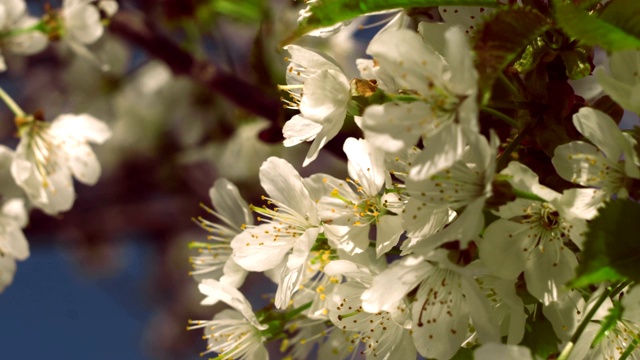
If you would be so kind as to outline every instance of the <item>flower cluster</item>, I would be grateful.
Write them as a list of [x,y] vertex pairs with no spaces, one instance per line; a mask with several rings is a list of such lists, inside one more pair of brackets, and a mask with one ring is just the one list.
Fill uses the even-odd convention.
[[[371,40],[366,51],[371,59],[358,59],[359,77],[351,80],[335,62],[318,52],[296,45],[288,45],[285,106],[301,111],[283,125],[284,146],[312,142],[302,166],[313,168],[322,151],[344,128],[354,124],[360,136],[347,137],[343,144],[348,177],[344,180],[321,172],[304,178],[289,161],[271,156],[260,168],[260,183],[265,191],[263,206],[248,206],[232,183],[221,178],[210,191],[218,223],[198,218],[200,225],[211,233],[210,242],[197,243],[198,254],[191,259],[207,305],[223,300],[238,311],[225,310],[210,321],[195,321],[192,327],[204,327],[209,349],[221,359],[267,358],[264,342],[283,338],[281,350],[291,358],[305,359],[315,351],[320,359],[352,358],[358,354],[372,358],[415,359],[418,354],[424,358],[449,359],[464,348],[476,350],[476,358],[531,358],[527,349],[520,346],[531,320],[541,316],[551,324],[559,341],[575,343],[571,335],[603,290],[582,296],[566,284],[573,279],[581,256],[589,223],[611,199],[635,198],[633,190],[640,173],[636,139],[618,128],[611,116],[587,102],[568,115],[577,136],[554,146],[549,161],[561,186],[541,178],[525,155],[536,146],[521,141],[535,125],[536,112],[514,112],[515,119],[488,104],[476,69],[469,34],[479,22],[484,9],[459,13],[456,7],[439,8],[446,23],[420,23],[416,31],[394,20]],[[597,347],[586,341],[578,342],[572,358],[618,358],[638,337],[637,300]],[[638,73],[640,55],[636,52],[611,55],[612,75],[602,68],[595,72],[605,92],[630,111],[638,99],[630,97],[640,80],[623,76]],[[238,292],[248,271],[265,273],[277,286],[272,305],[254,314],[245,298]],[[587,331],[596,332],[599,327],[592,322]],[[255,223],[248,210],[257,214]],[[520,92],[513,97],[527,99]],[[498,121],[507,119],[508,128]],[[312,6],[303,15],[312,15]]]
[[[15,260],[24,260],[29,257],[29,245],[22,230],[28,223],[28,211],[32,208],[37,208],[52,216],[68,210],[72,207],[75,197],[73,178],[87,185],[95,185],[101,173],[100,164],[89,143],[101,144],[111,137],[111,132],[107,125],[89,114],[61,114],[51,122],[45,121],[43,113],[39,111],[33,114],[26,114],[20,107],[4,90],[0,89],[0,97],[15,114],[16,133],[20,140],[15,151],[5,146],[0,146],[0,159],[2,166],[0,193],[0,292],[11,283],[16,269]],[[37,53],[46,47],[48,40],[61,40],[80,55],[97,60],[85,46],[97,41],[104,33],[103,15],[112,16],[117,10],[117,3],[112,0],[91,1],[87,0],[65,0],[61,9],[47,9],[47,13],[40,19],[28,15],[25,0],[8,0],[0,2],[0,10],[3,14],[0,35],[0,41],[3,51],[24,55]],[[4,71],[7,67],[4,58],[0,57],[0,70]]]

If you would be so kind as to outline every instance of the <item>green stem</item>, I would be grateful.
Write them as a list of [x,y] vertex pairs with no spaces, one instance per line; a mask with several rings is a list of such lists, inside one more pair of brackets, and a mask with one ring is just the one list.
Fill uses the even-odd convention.
[[536,195],[536,194],[519,190],[515,188],[511,189],[516,197],[526,199],[544,202],[547,202],[547,200],[543,199]]
[[286,313],[285,318],[287,321],[292,319],[294,318],[304,311],[308,309],[312,306],[312,302],[309,302],[291,311]]
[[38,31],[46,34],[47,30],[45,22],[42,20],[32,26],[26,28],[18,29],[12,29],[5,32],[0,33],[0,37],[4,38],[5,37],[10,37],[25,34],[36,31]]
[[22,118],[26,117],[26,114],[20,107],[11,97],[8,93],[6,93],[0,86],[0,97],[6,104],[16,117],[20,117]]
[[502,154],[498,157],[497,162],[497,171],[499,171],[507,166],[507,165],[510,160],[511,153],[519,146],[524,137],[528,135],[529,129],[531,128],[531,124],[528,124],[516,137],[514,140],[509,143],[507,147]]
[[522,100],[525,98],[522,94],[522,90],[518,88],[507,78],[503,72],[499,72],[498,78],[510,91],[518,100]]
[[640,339],[637,337],[635,337],[631,343],[630,343],[622,354],[619,360],[626,360],[632,353],[640,342]]
[[496,110],[489,107],[482,107],[481,110],[496,117],[512,127],[517,129],[521,127],[518,121],[507,115],[501,112]]
[[566,345],[557,359],[558,360],[567,360],[573,349],[578,340],[586,328],[589,323],[600,307],[609,297],[618,293],[627,286],[630,282],[624,282],[617,285],[615,289],[611,286],[607,287],[588,312],[582,320],[578,327],[572,336],[570,340]]

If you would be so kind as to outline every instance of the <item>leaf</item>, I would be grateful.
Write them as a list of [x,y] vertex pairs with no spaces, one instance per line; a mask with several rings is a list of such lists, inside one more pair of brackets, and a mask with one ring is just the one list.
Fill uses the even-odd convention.
[[590,60],[590,54],[589,50],[583,47],[577,47],[570,50],[564,50],[559,52],[560,56],[561,56],[566,68],[566,73],[570,80],[575,80],[583,78],[591,74],[592,70]]
[[556,335],[552,325],[545,317],[540,315],[541,311],[538,314],[537,318],[530,317],[525,324],[525,334],[520,344],[529,348],[535,359],[547,359],[549,356],[558,352],[559,339]]
[[299,37],[314,30],[334,25],[343,21],[349,20],[362,15],[395,9],[417,7],[444,6],[473,6],[498,7],[504,5],[496,0],[321,0],[309,4],[310,15],[302,19],[297,30],[290,36],[284,40],[285,44],[290,43]]
[[517,57],[525,48],[533,43],[535,39],[549,27],[546,17],[537,11],[529,8],[512,8],[499,11],[491,18],[483,24],[476,34],[476,41],[474,47],[477,57],[476,67],[479,73],[479,86],[483,96],[483,104],[490,98],[490,91],[493,83],[501,71]]
[[620,302],[616,302],[614,306],[608,310],[610,311],[605,318],[605,319],[600,322],[601,326],[598,332],[594,338],[591,345],[592,348],[598,345],[604,338],[607,334],[617,323],[619,319],[621,319],[622,312],[623,310]]
[[589,45],[598,45],[609,51],[619,51],[640,48],[640,2],[635,0],[617,0],[610,3],[600,17],[589,14],[583,10],[570,4],[566,4],[561,0],[553,0],[555,11],[555,17],[559,26],[569,35]]
[[607,281],[621,281],[630,279],[636,281],[640,281],[640,268],[638,264],[640,260],[640,242],[638,236],[640,232],[640,204],[627,200],[616,199],[608,202],[606,206],[600,210],[599,215],[591,221],[586,236],[582,261],[577,271],[577,277],[571,282],[570,287],[582,287]]

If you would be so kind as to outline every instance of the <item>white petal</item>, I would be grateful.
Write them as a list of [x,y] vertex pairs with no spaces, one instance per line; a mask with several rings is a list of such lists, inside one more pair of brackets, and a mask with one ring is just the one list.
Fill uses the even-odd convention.
[[497,359],[506,360],[531,360],[532,358],[530,350],[526,346],[512,345],[507,345],[499,343],[488,343],[482,345],[474,351],[474,360],[493,360]]
[[535,244],[535,239],[529,236],[532,232],[527,224],[520,224],[507,220],[499,219],[490,224],[485,231],[483,238],[478,244],[480,250],[479,255],[481,262],[497,276],[507,279],[515,279],[521,273],[524,268],[524,263]]
[[420,287],[411,311],[413,323],[412,327],[414,342],[419,353],[426,358],[449,359],[457,352],[467,336],[469,321],[470,310],[463,298],[463,294],[460,288],[459,276],[453,272],[454,276],[448,276],[441,282],[428,286],[424,282]]
[[582,189],[572,188],[574,189],[565,190],[558,202],[554,202],[554,206],[558,209],[562,217],[568,220],[577,219],[591,220],[597,215],[600,207],[604,205],[604,202],[607,198],[606,194],[602,191],[597,189]]
[[63,9],[63,14],[65,21],[66,28],[70,36],[75,40],[85,44],[90,44],[95,42],[102,36],[104,29],[100,21],[100,15],[98,9],[91,4],[87,3],[79,3],[75,6],[70,7],[66,6]]
[[314,70],[328,70],[341,71],[340,68],[325,58],[321,55],[313,51],[304,48],[297,45],[288,45],[284,48],[291,54],[291,60],[297,64],[307,69]]
[[431,205],[414,198],[410,198],[405,207],[405,211],[402,216],[403,218],[403,226],[406,231],[408,236],[413,237],[427,237],[442,229],[450,221],[450,210],[446,207],[438,205]]
[[284,146],[287,147],[293,146],[303,142],[310,141],[316,138],[317,134],[322,130],[322,125],[314,121],[309,120],[300,115],[296,115],[285,123],[283,127]]
[[303,93],[299,108],[301,113],[304,118],[323,124],[336,121],[342,121],[346,115],[348,101],[350,100],[350,86],[348,81],[343,72],[327,70],[323,70],[311,76],[305,80]]
[[445,34],[446,58],[449,68],[449,77],[448,88],[456,94],[465,96],[472,96],[476,93],[478,76],[475,70],[474,63],[474,57],[469,46],[468,39],[464,34],[461,28],[457,27],[451,27]]
[[394,75],[396,81],[400,88],[414,90],[424,95],[430,93],[429,83],[441,78],[444,66],[444,62],[440,56],[426,47],[419,34],[406,29],[384,31],[371,41],[367,51],[385,70]]
[[111,131],[105,123],[88,114],[81,114],[77,115],[73,114],[62,114],[52,121],[50,129],[50,132],[58,137],[72,137],[99,144],[101,144],[111,137]]
[[559,198],[561,195],[553,190],[545,186],[539,184],[538,175],[526,166],[516,161],[512,161],[507,165],[509,166],[500,173],[510,175],[513,177],[510,181],[511,185],[519,190],[527,192],[532,192],[544,200],[549,201]]
[[618,160],[623,153],[623,148],[625,140],[621,132],[615,122],[607,114],[595,109],[587,107],[582,107],[577,113],[573,115],[573,122],[577,130],[581,133],[602,151],[606,157],[614,162]]
[[414,247],[414,252],[425,255],[437,247],[447,242],[458,240],[461,249],[466,249],[470,241],[478,239],[481,230],[484,226],[484,216],[482,212],[484,205],[484,198],[480,198],[475,200],[465,208],[461,215],[460,215],[442,230],[420,243]]
[[[395,153],[415,145],[422,134],[435,132],[437,127],[437,121],[432,118],[430,106],[422,102],[412,102],[410,103],[386,103],[382,105],[374,105],[367,107],[362,117],[362,122],[361,126],[365,134],[365,138],[375,146],[389,153]],[[431,126],[425,129],[423,123]]]
[[531,294],[546,305],[561,298],[568,290],[565,285],[574,277],[575,269],[578,264],[575,253],[563,246],[557,247],[555,243],[548,246],[540,246],[533,249],[532,253],[525,263],[524,273],[527,289]]
[[251,271],[264,271],[275,267],[281,263],[286,255],[292,247],[296,239],[280,237],[274,241],[274,236],[269,233],[274,225],[268,224],[264,224],[244,230],[233,239],[230,244],[233,250],[233,260],[245,269]]
[[7,219],[3,219],[0,222],[0,226],[2,226],[3,230],[2,234],[0,234],[0,250],[7,255],[13,257],[17,260],[26,260],[30,255],[29,244],[22,231],[16,224]]
[[16,263],[14,259],[10,257],[0,257],[0,293],[2,293],[6,287],[12,283],[16,270]]
[[242,225],[248,225],[253,223],[253,219],[246,201],[242,197],[239,192],[237,187],[233,183],[228,180],[220,177],[209,190],[209,196],[216,211],[228,220],[238,229],[240,229]]
[[303,168],[316,159],[321,149],[332,139],[338,134],[342,127],[344,121],[345,113],[335,112],[331,114],[331,115],[324,119],[324,123],[322,128],[312,143],[303,163]]
[[268,326],[259,323],[252,309],[251,305],[244,295],[239,290],[232,286],[213,279],[205,279],[200,283],[198,287],[201,293],[207,296],[201,303],[203,305],[209,305],[221,300],[238,311],[253,325],[260,330],[265,330]]
[[382,188],[385,182],[385,177],[387,173],[384,166],[384,152],[379,149],[372,147],[367,141],[362,139],[348,138],[344,143],[343,148],[348,160],[348,172],[350,177],[358,182],[358,185],[363,187],[364,193],[370,196],[376,195]]
[[466,144],[464,140],[461,127],[452,124],[445,127],[426,141],[424,150],[415,159],[409,175],[410,181],[423,181],[435,174],[450,167],[462,157]]
[[82,183],[89,185],[94,185],[99,179],[101,172],[101,168],[100,163],[90,146],[86,143],[64,143],[63,147],[68,156],[68,165],[75,178]]
[[264,162],[260,168],[260,183],[272,199],[276,200],[289,207],[302,216],[309,214],[311,218],[315,218],[315,205],[311,199],[308,192],[304,186],[302,179],[298,172],[286,160],[274,157],[271,157]]
[[408,256],[399,261],[392,263],[385,271],[374,277],[371,287],[362,293],[361,297],[363,309],[368,312],[375,313],[381,310],[389,311],[393,311],[402,300],[407,293],[413,289],[423,280],[425,276],[433,267],[421,257]]
[[386,215],[379,218],[379,221],[376,225],[377,234],[376,237],[376,253],[378,258],[387,252],[397,244],[401,235],[404,231],[402,227],[402,218],[399,216]]
[[543,312],[546,318],[550,321],[557,336],[564,341],[568,341],[576,330],[582,318],[582,311],[584,311],[585,302],[578,291],[571,291],[571,292],[562,297],[557,301],[549,304],[543,307]]

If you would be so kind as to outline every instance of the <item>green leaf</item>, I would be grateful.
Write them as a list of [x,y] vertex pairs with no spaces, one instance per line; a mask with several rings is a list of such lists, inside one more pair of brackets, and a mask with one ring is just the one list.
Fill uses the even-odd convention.
[[592,348],[599,344],[604,338],[611,329],[616,325],[622,314],[622,307],[620,302],[616,302],[614,306],[610,308],[608,313],[604,320],[600,322],[601,326],[593,341],[591,345]]
[[444,6],[472,6],[499,7],[504,5],[495,0],[321,0],[310,4],[310,15],[301,21],[297,30],[283,42],[288,43],[307,33],[320,28],[331,26],[340,22],[352,19],[361,15],[395,9],[417,7]]
[[640,281],[640,243],[638,236],[640,232],[640,204],[629,200],[616,199],[608,202],[606,206],[600,210],[599,215],[591,221],[585,240],[582,261],[577,271],[577,277],[571,282],[570,287],[582,287],[607,281],[618,281],[629,280]]
[[591,66],[589,59],[590,54],[589,50],[583,47],[577,47],[570,50],[563,50],[559,52],[560,56],[561,56],[566,68],[566,73],[570,80],[575,80],[583,78],[591,74]]
[[609,4],[600,17],[592,15],[577,7],[570,4],[566,4],[561,0],[554,0],[555,17],[559,26],[569,35],[589,45],[598,45],[609,51],[619,51],[640,48],[640,1],[632,0],[614,0]]
[[558,352],[559,339],[556,335],[552,325],[545,317],[541,316],[541,311],[537,311],[538,315],[534,320],[530,316],[525,325],[525,334],[520,344],[529,348],[535,359],[547,359],[549,356]]
[[489,99],[492,86],[499,73],[530,45],[548,28],[547,18],[536,10],[525,8],[512,8],[499,11],[494,16],[484,23],[477,33],[474,48],[477,55],[477,68],[480,76],[479,83],[480,90],[483,95],[483,104]]

